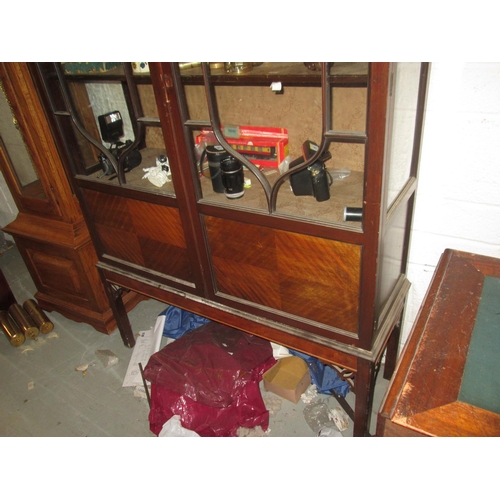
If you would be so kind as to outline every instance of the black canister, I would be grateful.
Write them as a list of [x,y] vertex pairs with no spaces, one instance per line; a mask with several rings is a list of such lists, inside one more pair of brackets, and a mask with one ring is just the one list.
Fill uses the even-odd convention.
[[242,164],[235,158],[231,156],[229,156],[221,160],[222,181],[225,191],[224,191],[227,198],[234,199],[241,198],[244,194],[244,176]]
[[221,146],[217,145],[210,145],[206,147],[206,154],[208,162],[211,182],[214,192],[219,193],[224,193],[225,189],[222,181],[221,168],[221,161],[225,158],[230,156]]
[[361,222],[362,220],[363,213],[363,209],[359,207],[344,207],[344,221],[348,221]]

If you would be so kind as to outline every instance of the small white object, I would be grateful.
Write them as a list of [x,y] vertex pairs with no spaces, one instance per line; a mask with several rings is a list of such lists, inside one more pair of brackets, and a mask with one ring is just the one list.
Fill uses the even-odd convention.
[[343,435],[337,430],[331,427],[322,427],[318,433],[318,437],[343,437]]
[[347,415],[346,414],[341,408],[337,407],[335,407],[332,411],[333,420],[338,429],[342,432],[346,430],[347,430],[349,424]]
[[280,82],[272,82],[270,86],[271,90],[274,92],[278,92],[282,91],[282,83]]
[[158,351],[160,348],[166,315],[158,315],[154,328],[144,331],[140,331],[136,339],[136,343],[132,352],[127,371],[123,382],[122,387],[126,387],[143,386],[142,376],[139,367],[139,362],[145,368],[152,354]]
[[157,437],[201,437],[197,433],[191,430],[184,428],[181,424],[179,415],[175,415],[163,425],[162,429]]
[[278,359],[291,356],[289,350],[285,347],[279,344],[271,342],[271,344],[273,351],[273,358]]
[[149,66],[148,62],[132,62],[132,66],[133,72],[134,74],[149,73]]
[[158,187],[162,187],[166,182],[170,182],[170,177],[169,173],[163,170],[161,166],[156,166],[142,169],[146,172],[142,179],[146,178],[154,185]]

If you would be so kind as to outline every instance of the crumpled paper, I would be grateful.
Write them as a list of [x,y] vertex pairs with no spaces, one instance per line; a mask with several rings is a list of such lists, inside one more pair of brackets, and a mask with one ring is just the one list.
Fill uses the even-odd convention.
[[168,159],[167,157],[166,162],[161,163],[157,157],[156,162],[156,166],[153,167],[143,168],[143,171],[147,173],[142,177],[143,179],[147,178],[152,184],[158,187],[162,187],[166,182],[170,182],[171,180],[170,168]]

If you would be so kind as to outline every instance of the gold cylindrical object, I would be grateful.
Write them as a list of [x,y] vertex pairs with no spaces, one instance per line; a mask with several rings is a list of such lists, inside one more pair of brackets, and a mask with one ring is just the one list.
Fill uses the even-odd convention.
[[52,322],[49,319],[44,312],[33,299],[28,299],[23,303],[23,307],[39,329],[42,334],[47,334],[52,331],[54,327]]
[[35,323],[24,309],[17,303],[10,306],[8,311],[9,313],[20,328],[25,337],[32,339],[37,339],[39,330]]
[[7,338],[12,346],[17,347],[21,345],[25,342],[25,337],[21,331],[19,327],[14,321],[7,311],[0,311],[0,323],[5,334]]
[[253,69],[253,63],[245,62],[225,62],[224,65],[225,71],[228,73],[233,73],[238,74],[245,73]]

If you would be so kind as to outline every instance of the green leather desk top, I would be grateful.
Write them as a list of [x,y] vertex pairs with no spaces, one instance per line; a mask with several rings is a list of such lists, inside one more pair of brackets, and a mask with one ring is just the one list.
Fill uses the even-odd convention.
[[491,276],[485,276],[481,297],[472,335],[459,393],[458,400],[465,403],[500,414],[500,278]]

